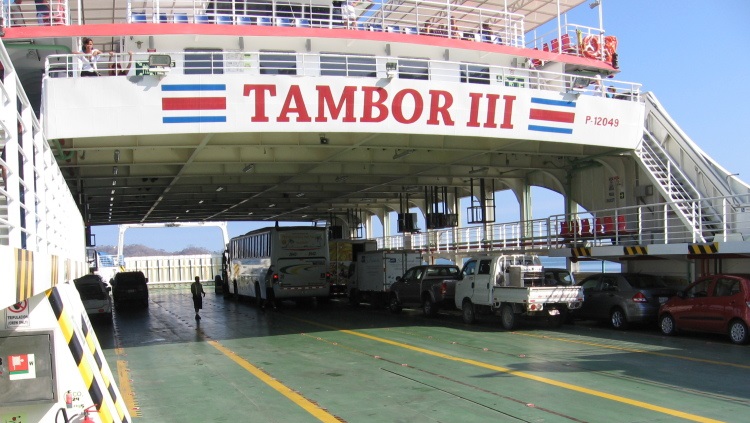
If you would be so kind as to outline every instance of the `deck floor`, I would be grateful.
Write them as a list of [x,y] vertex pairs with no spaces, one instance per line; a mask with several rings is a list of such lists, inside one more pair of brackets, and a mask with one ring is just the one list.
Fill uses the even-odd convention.
[[195,321],[189,292],[153,290],[148,311],[116,311],[114,324],[94,322],[95,331],[135,422],[218,422],[241,421],[288,422],[599,422],[746,421],[750,407],[750,346],[734,346],[723,336],[693,336],[663,337],[656,328],[643,327],[619,333],[592,322],[578,322],[553,331],[540,322],[527,322],[514,332],[503,331],[497,319],[485,319],[472,326],[463,324],[458,313],[441,313],[437,318],[424,318],[419,310],[407,310],[397,315],[365,305],[355,308],[336,301],[316,307],[286,304],[278,311],[263,311],[248,303],[225,299],[220,295],[207,293],[200,322]]

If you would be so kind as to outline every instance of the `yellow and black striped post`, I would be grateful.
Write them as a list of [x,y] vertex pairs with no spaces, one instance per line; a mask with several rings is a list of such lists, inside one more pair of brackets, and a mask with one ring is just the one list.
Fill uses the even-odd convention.
[[[82,332],[89,350],[84,349],[83,341],[76,335],[74,319],[64,310],[64,303],[58,288],[53,288],[47,291],[47,297],[57,320],[65,340],[68,346],[92,401],[96,406],[101,422],[108,423],[120,422],[125,423],[129,422],[124,410],[123,402],[111,382],[111,377],[105,377],[101,370],[104,366],[105,361],[98,345],[89,334],[94,334],[86,323],[82,324]],[[105,401],[105,394],[109,396],[112,403],[116,405],[117,414],[113,414],[110,408],[110,402]],[[95,374],[100,374],[102,380],[106,385],[104,392],[95,378]]]
[[623,248],[623,252],[625,256],[648,255],[648,251],[647,246],[624,246]]
[[19,302],[28,299],[34,295],[34,255],[33,251],[22,249],[15,249],[16,263],[15,274],[17,283],[16,302]]
[[592,253],[591,252],[591,248],[589,247],[574,247],[572,248],[571,249],[571,254],[574,259],[576,259],[580,257],[591,257]]
[[689,244],[688,249],[688,253],[698,255],[710,254],[714,254],[719,252],[719,246],[717,242],[705,244]]

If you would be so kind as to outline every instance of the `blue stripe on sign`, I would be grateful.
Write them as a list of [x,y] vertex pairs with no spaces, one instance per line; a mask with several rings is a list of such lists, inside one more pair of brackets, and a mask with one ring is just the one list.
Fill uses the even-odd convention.
[[186,116],[184,117],[163,117],[163,123],[226,123],[226,116]]
[[528,128],[529,130],[546,132],[566,134],[572,134],[573,130],[574,129],[564,128],[551,127],[545,126],[533,125],[529,125]]
[[557,106],[572,107],[576,107],[576,103],[571,101],[554,100],[539,98],[533,98],[532,96],[531,101],[533,103],[549,105]]
[[160,86],[162,91],[226,91],[226,85],[224,84],[168,84]]

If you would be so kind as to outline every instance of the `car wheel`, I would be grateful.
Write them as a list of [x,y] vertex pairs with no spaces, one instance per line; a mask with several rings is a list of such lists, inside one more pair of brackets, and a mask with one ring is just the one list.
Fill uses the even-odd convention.
[[513,309],[513,306],[509,304],[504,304],[501,309],[501,321],[503,328],[510,331],[515,329],[517,325],[517,321],[516,316]]
[[476,320],[476,316],[473,304],[470,299],[465,299],[462,304],[462,316],[464,323],[469,324],[473,324]]
[[730,323],[729,330],[729,335],[733,343],[738,344],[744,344],[748,342],[748,327],[743,321],[739,320],[735,320]]
[[659,323],[660,328],[662,333],[667,336],[671,336],[675,334],[676,330],[674,318],[670,314],[665,314],[660,318]]
[[358,291],[357,289],[352,289],[350,293],[349,294],[349,304],[354,307],[358,307],[360,303]]
[[550,328],[556,329],[562,327],[567,318],[567,314],[564,309],[558,309],[559,313],[556,315],[548,315],[548,324]]
[[423,312],[425,316],[432,317],[436,315],[438,310],[438,307],[434,302],[430,296],[427,296],[423,302]]
[[610,316],[610,325],[615,329],[621,330],[627,328],[627,320],[624,311],[620,308],[616,308],[611,311]]
[[392,295],[389,302],[389,309],[392,313],[396,314],[401,312],[402,311],[402,307],[400,304],[396,295]]

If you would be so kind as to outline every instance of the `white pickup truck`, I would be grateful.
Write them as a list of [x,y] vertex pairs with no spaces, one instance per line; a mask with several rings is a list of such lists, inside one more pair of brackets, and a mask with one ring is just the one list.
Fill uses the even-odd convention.
[[584,298],[582,289],[578,286],[546,286],[543,267],[537,255],[530,254],[515,254],[511,255],[490,255],[473,258],[466,262],[462,270],[462,279],[457,282],[455,294],[455,306],[462,311],[464,323],[473,323],[480,314],[500,314],[502,325],[507,330],[513,330],[517,325],[519,316],[540,317],[547,317],[552,327],[558,327],[563,323],[568,310],[580,308]]

